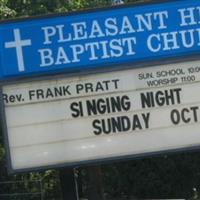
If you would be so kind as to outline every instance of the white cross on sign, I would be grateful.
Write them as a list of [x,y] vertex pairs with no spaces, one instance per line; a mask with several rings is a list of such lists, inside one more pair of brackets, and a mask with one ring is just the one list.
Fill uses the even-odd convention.
[[14,29],[14,41],[10,42],[6,42],[5,44],[5,48],[16,48],[17,59],[18,63],[18,67],[19,71],[23,71],[25,70],[24,63],[23,54],[22,47],[26,46],[30,46],[31,44],[31,40],[21,40],[20,31],[19,29]]

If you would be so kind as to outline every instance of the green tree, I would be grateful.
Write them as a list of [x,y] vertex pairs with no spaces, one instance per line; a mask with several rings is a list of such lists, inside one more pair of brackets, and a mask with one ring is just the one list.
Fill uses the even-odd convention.
[[16,14],[17,13],[13,10],[9,8],[7,4],[8,4],[8,0],[0,0],[0,19],[9,18],[10,17],[14,17]]
[[14,0],[16,1],[10,0],[1,0],[0,3],[0,8],[1,14],[0,12],[1,19],[16,17],[21,17],[38,15],[55,13],[72,11],[84,9],[93,8],[112,5],[110,0],[95,0],[91,1],[85,0],[33,0]]

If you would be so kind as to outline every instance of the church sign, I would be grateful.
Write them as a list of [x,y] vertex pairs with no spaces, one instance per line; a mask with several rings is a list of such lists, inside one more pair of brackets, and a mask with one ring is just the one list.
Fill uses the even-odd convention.
[[159,3],[132,5],[64,15],[13,21],[2,22],[0,26],[0,59],[1,107],[4,130],[4,135],[7,152],[9,171],[14,172],[30,171],[42,169],[50,169],[67,166],[72,167],[85,164],[137,157],[172,151],[179,151],[200,148],[200,91],[200,61],[196,59],[200,52],[200,3],[196,0],[177,0]]
[[199,1],[195,0],[184,0],[180,1],[172,1],[153,4],[123,7],[78,13],[51,17],[22,20],[1,23],[0,29],[0,42],[1,46],[0,53],[0,80],[4,80],[14,78],[36,76],[50,73],[75,72],[102,68],[103,66],[107,68],[115,67],[124,63],[131,63],[160,60],[164,58],[174,57],[195,54],[199,54],[200,50],[200,31],[199,27],[200,19],[200,8]]
[[200,85],[200,61],[191,61],[188,62],[155,66],[141,69],[131,69],[127,70],[89,75],[80,77],[60,78],[7,85],[3,87],[3,98],[5,105],[5,113],[7,124],[7,137],[9,146],[10,156],[11,170],[18,171],[30,171],[33,169],[53,168],[61,166],[78,166],[82,164],[110,160],[124,159],[130,157],[139,156],[163,152],[194,148],[198,147],[200,143],[200,93],[198,92]]

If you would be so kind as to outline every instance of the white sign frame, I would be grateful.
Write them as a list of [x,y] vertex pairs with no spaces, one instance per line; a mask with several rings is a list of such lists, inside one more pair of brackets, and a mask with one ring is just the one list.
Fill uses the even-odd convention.
[[[38,171],[42,170],[59,168],[66,167],[77,167],[85,165],[89,165],[93,164],[109,162],[127,160],[137,158],[146,157],[155,155],[159,155],[169,153],[179,152],[183,151],[196,150],[200,148],[200,146],[198,145],[186,146],[188,147],[175,148],[167,150],[160,150],[158,151],[141,153],[130,155],[110,157],[109,158],[97,159],[87,160],[76,162],[66,163],[51,165],[35,167],[24,168],[20,169],[13,169],[11,159],[11,157],[9,145],[7,125],[5,114],[5,106],[3,102],[4,101],[1,101],[1,113],[3,125],[3,129],[5,145],[6,146],[8,169],[9,173],[17,173],[34,171]],[[45,80],[52,80],[56,78],[70,77],[68,76],[70,75],[64,76],[60,76],[56,75],[58,76],[46,78]],[[41,80],[44,80],[44,77],[43,78],[33,79],[28,82],[33,82]],[[182,60],[177,60],[174,62],[171,61],[166,64],[170,64],[182,62]],[[197,58],[196,57],[192,57],[188,60],[187,58],[187,61],[192,60],[190,61],[197,60]],[[1,99],[3,99],[2,89],[3,85],[2,85],[0,93],[1,97]],[[10,82],[6,84],[5,85],[5,86],[10,85],[11,83],[11,86],[14,82]],[[21,83],[26,83],[27,81],[22,79]],[[131,70],[131,66],[126,66],[125,69],[130,68]],[[145,68],[145,66],[140,66],[140,68]],[[16,81],[15,83],[19,83],[19,81]],[[153,65],[149,65],[150,68]],[[94,72],[93,74],[98,74]]]

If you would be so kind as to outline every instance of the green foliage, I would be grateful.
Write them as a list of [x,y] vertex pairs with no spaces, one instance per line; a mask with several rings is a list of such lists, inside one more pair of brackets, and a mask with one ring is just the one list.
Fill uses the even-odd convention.
[[[0,19],[4,19],[16,17],[23,17],[39,15],[47,14],[64,12],[80,10],[95,8],[102,7],[106,7],[111,6],[111,0],[94,0],[90,1],[86,0],[0,0]],[[130,3],[143,2],[144,0],[124,0],[125,3]]]
[[[102,7],[106,7],[111,6],[111,0],[94,0],[90,1],[86,0],[0,0],[0,19],[4,19],[18,17],[23,17],[47,14],[64,12],[73,11],[87,9]],[[142,2],[145,0],[124,0],[125,3],[129,3]]]
[[38,15],[54,13],[65,12],[79,10],[91,8],[93,8],[105,6],[109,6],[111,1],[109,0],[95,0],[91,1],[85,0],[33,0],[14,0],[16,1],[10,0],[0,0],[0,15],[1,19],[11,18],[16,17],[22,17]]
[[8,7],[7,4],[8,4],[8,0],[0,0],[0,19],[2,19],[15,16],[16,14],[16,12]]
[[5,152],[3,147],[1,143],[0,146],[0,163],[2,163],[4,156]]
[[[0,128],[0,166],[3,161],[3,158],[4,158],[5,152],[4,148],[3,148],[3,138],[2,138],[1,128]],[[0,126],[1,127],[1,126]]]
[[116,198],[121,197],[141,199],[200,199],[200,159],[199,152],[194,153],[185,153],[167,156],[147,158],[128,162],[124,162],[113,165],[104,166],[103,168],[104,174],[105,190],[109,197]]

